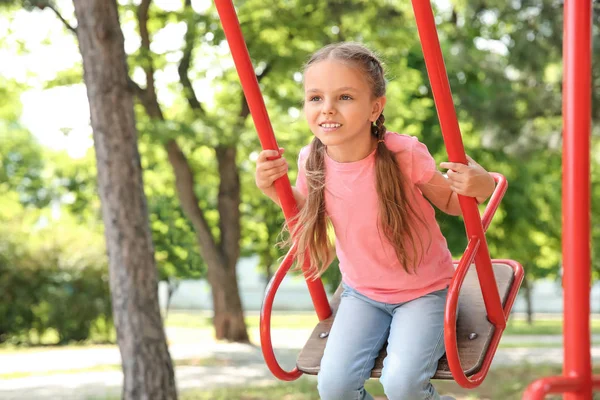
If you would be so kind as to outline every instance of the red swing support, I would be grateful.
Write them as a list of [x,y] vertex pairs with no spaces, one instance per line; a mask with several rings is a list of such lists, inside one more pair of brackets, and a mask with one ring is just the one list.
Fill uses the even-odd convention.
[[[450,286],[446,309],[445,328],[445,340],[448,362],[454,378],[461,386],[471,388],[478,386],[485,378],[505,326],[507,318],[523,278],[523,269],[518,263],[508,260],[496,260],[506,263],[514,270],[514,282],[503,306],[499,294],[485,237],[485,232],[506,190],[506,180],[500,174],[493,174],[498,184],[481,219],[475,199],[459,196],[469,242]],[[444,139],[450,161],[467,163],[438,38],[430,2],[422,0],[412,0],[425,60]],[[481,370],[470,378],[465,375],[458,354],[456,332],[456,313],[459,292],[467,271],[474,259],[489,321],[494,325],[495,330]],[[222,24],[263,149],[279,149],[274,135],[234,7],[231,0],[215,0]],[[261,345],[267,366],[277,378],[288,381],[297,379],[302,373],[298,368],[288,371],[283,370],[276,360],[271,341],[270,320],[275,293],[293,262],[296,249],[292,246],[267,288],[261,313]],[[332,315],[322,281],[307,279],[307,285],[318,317],[321,321]],[[288,177],[284,176],[275,182],[275,187],[281,202],[285,217],[288,222],[298,213]]]
[[563,57],[563,160],[562,205],[563,228],[562,235],[564,303],[564,355],[563,374],[559,376],[542,378],[529,385],[523,397],[527,400],[541,400],[551,393],[565,393],[564,400],[591,400],[593,389],[600,390],[600,376],[592,376],[590,325],[591,241],[590,230],[590,149],[591,127],[591,50],[592,46],[591,13],[592,2],[584,0],[564,0]]

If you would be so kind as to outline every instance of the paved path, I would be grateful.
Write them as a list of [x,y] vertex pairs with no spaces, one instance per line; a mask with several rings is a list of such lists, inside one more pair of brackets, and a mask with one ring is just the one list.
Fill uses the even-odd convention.
[[[79,400],[104,399],[110,396],[119,399],[122,375],[118,369],[102,371],[80,371],[110,365],[120,365],[120,354],[114,345],[90,348],[53,349],[0,354],[0,375],[11,373],[36,374],[21,378],[0,380],[0,399],[75,399]],[[176,329],[168,332],[169,337],[177,336],[180,340],[170,346],[171,357],[177,362],[187,361],[176,368],[178,390],[196,388],[210,388],[237,385],[272,383],[276,381],[265,366],[260,348],[250,345],[216,343],[195,330]],[[524,363],[537,364],[562,363],[562,348],[509,348],[497,350],[493,366],[512,365]],[[310,333],[296,330],[273,330],[273,339],[278,359],[285,370],[294,366],[297,353]],[[561,338],[552,336],[532,337],[507,337],[502,341],[517,343],[560,343]],[[600,362],[600,347],[592,347],[592,355],[595,362]],[[209,359],[208,365],[194,365],[190,360]],[[46,371],[54,371],[51,375]]]

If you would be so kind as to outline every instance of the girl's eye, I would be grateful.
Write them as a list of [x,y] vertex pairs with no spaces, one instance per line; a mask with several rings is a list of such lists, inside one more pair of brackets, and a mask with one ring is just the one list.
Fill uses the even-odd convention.
[[312,102],[320,100],[320,96],[311,96],[310,98],[309,96],[309,101]]
[[352,100],[352,97],[348,95],[341,95],[340,99],[341,98],[343,100]]

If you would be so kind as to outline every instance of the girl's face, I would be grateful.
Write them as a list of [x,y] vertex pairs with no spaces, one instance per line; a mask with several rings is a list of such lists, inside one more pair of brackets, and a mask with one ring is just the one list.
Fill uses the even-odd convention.
[[373,98],[371,87],[360,69],[336,60],[324,60],[312,65],[306,70],[304,83],[305,93],[305,115],[311,130],[327,147],[328,154],[337,161],[343,162],[352,161],[353,156],[363,157],[371,151],[375,139],[371,134],[371,124],[376,121],[382,111],[385,104],[385,97]]

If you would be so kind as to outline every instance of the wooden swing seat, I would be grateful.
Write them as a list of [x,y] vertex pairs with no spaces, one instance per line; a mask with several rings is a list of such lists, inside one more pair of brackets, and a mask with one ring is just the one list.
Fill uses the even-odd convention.
[[[468,377],[480,371],[495,328],[488,320],[486,310],[477,276],[476,268],[473,263],[469,269],[460,292],[457,325],[458,351],[465,375]],[[320,363],[331,327],[340,302],[340,297],[343,290],[341,284],[336,291],[330,303],[332,310],[332,316],[318,323],[297,359],[297,368],[304,373],[314,375],[318,374],[320,367]],[[510,292],[511,287],[515,281],[515,271],[510,265],[491,260],[502,304],[504,306]],[[445,356],[439,361],[437,372],[432,379],[454,379]],[[386,351],[385,345],[377,358],[370,377],[380,378]]]

